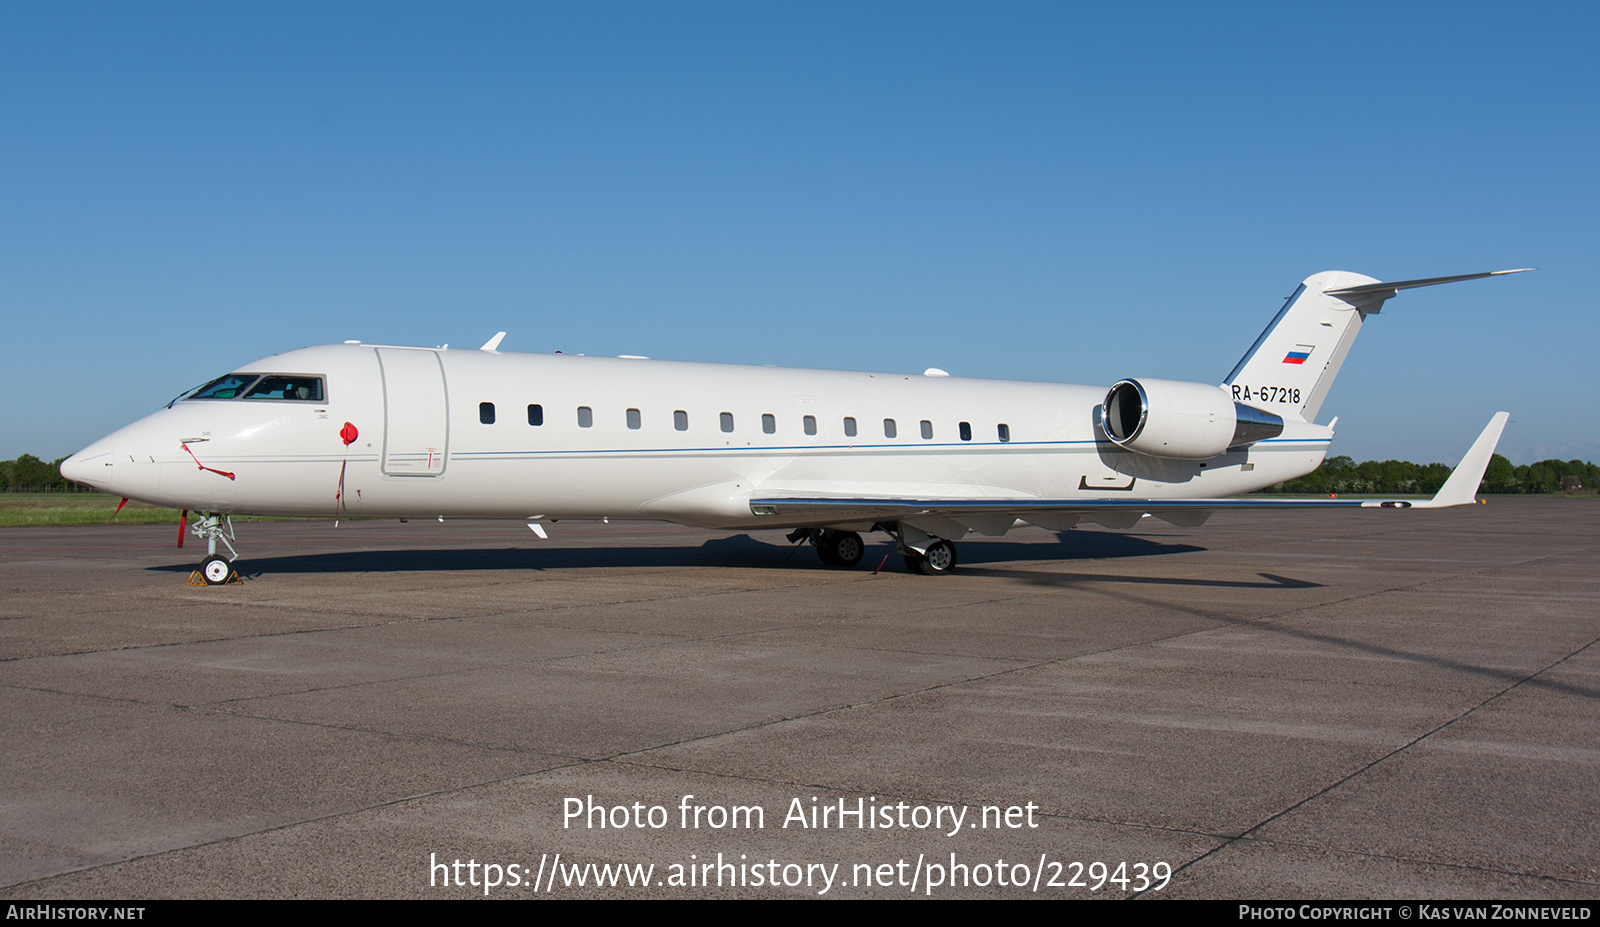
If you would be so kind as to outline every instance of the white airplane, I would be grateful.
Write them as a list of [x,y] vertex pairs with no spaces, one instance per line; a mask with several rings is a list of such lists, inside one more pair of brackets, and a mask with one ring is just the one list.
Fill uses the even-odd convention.
[[1471,503],[1508,415],[1497,413],[1438,494],[1429,501],[1224,499],[1309,473],[1322,462],[1335,431],[1313,422],[1364,320],[1399,290],[1518,272],[1511,270],[1385,283],[1347,271],[1315,273],[1297,289],[1221,385],[1144,378],[1124,379],[1109,387],[955,378],[935,369],[911,375],[498,352],[502,332],[477,351],[346,343],[276,354],[213,380],[70,457],[60,468],[66,478],[130,499],[202,513],[192,531],[208,545],[201,572],[209,583],[224,583],[234,574],[231,515],[519,518],[543,538],[545,519],[651,519],[719,529],[790,528],[792,542],[810,541],[826,565],[853,566],[863,557],[862,531],[890,533],[911,572],[946,574],[957,564],[955,542],[971,531],[998,537],[1020,522],[1060,531],[1085,521],[1126,529],[1148,514],[1182,526],[1199,525],[1217,508],[1450,506]]

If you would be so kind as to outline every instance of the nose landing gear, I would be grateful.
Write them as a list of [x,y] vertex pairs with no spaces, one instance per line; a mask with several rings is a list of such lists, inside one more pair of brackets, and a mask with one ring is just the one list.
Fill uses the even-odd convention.
[[226,583],[230,574],[233,570],[231,562],[219,555],[206,558],[202,563],[199,572],[206,585],[218,585]]
[[[193,534],[207,543],[207,555],[200,567],[191,577],[190,585],[218,585],[241,582],[234,564],[238,554],[232,544],[234,534],[230,517],[207,512],[204,517],[196,522],[191,528]],[[227,557],[218,554],[218,541],[227,548],[231,556]]]

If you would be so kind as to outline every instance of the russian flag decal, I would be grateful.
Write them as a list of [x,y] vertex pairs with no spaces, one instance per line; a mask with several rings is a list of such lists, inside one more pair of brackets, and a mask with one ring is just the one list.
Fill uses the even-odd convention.
[[1314,346],[1308,345],[1298,345],[1288,353],[1282,363],[1299,365],[1304,363],[1314,349]]

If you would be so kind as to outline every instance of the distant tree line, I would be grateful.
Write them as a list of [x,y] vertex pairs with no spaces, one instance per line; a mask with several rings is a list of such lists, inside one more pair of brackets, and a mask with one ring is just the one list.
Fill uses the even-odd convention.
[[[1442,463],[1421,465],[1406,461],[1367,461],[1357,464],[1349,455],[1327,458],[1316,471],[1303,477],[1277,484],[1264,491],[1273,493],[1432,494],[1443,485],[1453,469]],[[1600,465],[1580,460],[1544,460],[1530,465],[1514,466],[1505,456],[1494,454],[1478,491],[1491,494],[1525,494],[1558,492],[1576,482],[1588,490],[1600,485]]]
[[9,492],[39,492],[94,491],[88,487],[66,480],[60,473],[60,465],[67,457],[63,457],[49,463],[29,454],[23,454],[12,460],[0,461],[0,477],[3,481],[3,490]]

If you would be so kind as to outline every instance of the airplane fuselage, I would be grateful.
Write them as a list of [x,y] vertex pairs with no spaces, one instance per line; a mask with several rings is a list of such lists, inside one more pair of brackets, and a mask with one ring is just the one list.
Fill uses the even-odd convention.
[[1244,493],[1310,472],[1322,462],[1333,433],[1328,427],[1291,420],[1280,435],[1201,460],[1171,459],[1130,452],[1109,441],[1099,422],[1104,387],[914,375],[694,363],[637,359],[340,344],[293,350],[239,368],[240,380],[259,374],[258,396],[244,399],[248,381],[233,395],[183,399],[89,446],[73,458],[72,478],[150,504],[217,513],[336,517],[647,518],[718,528],[785,527],[753,512],[750,500],[764,496],[1001,499],[1197,498]]
[[1002,536],[1020,521],[1060,531],[1086,520],[1126,529],[1150,515],[1184,527],[1202,524],[1214,509],[1446,507],[1470,503],[1508,416],[1497,412],[1432,500],[1410,501],[1225,499],[1311,472],[1322,462],[1334,433],[1316,417],[1365,319],[1402,290],[1519,272],[1503,271],[1387,282],[1339,270],[1306,277],[1221,385],[1138,377],[1100,387],[956,378],[935,370],[916,375],[654,361],[643,358],[500,353],[501,333],[477,351],[344,343],[277,354],[218,378],[62,462],[64,477],[130,498],[202,513],[192,531],[208,548],[198,574],[209,585],[236,579],[230,515],[520,518],[543,537],[542,519],[655,519],[722,529],[791,528],[790,541],[810,541],[825,565],[849,567],[863,559],[862,531],[887,531],[912,572],[941,575],[957,565],[955,541],[971,531]]

